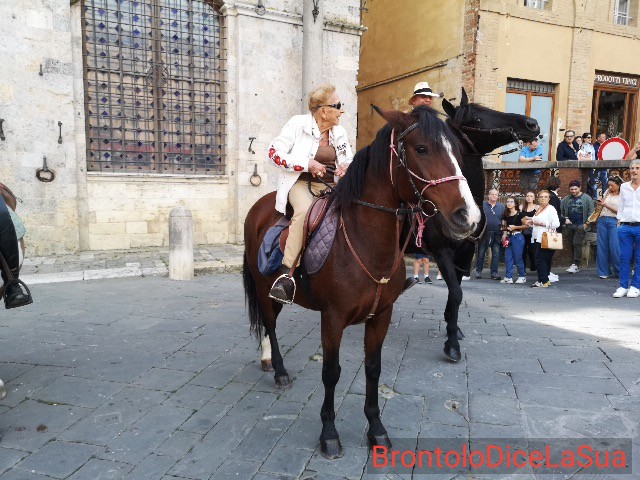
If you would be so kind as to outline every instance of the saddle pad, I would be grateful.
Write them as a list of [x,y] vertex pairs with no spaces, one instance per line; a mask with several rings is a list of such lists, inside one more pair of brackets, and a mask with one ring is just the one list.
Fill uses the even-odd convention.
[[280,237],[283,231],[289,226],[290,222],[288,219],[282,216],[266,233],[258,253],[258,268],[261,273],[266,276],[276,272],[281,267],[283,256],[283,252],[280,247]]
[[338,211],[331,205],[324,219],[309,241],[304,257],[305,266],[309,274],[314,274],[320,271],[327,259],[330,252],[338,229],[339,217]]

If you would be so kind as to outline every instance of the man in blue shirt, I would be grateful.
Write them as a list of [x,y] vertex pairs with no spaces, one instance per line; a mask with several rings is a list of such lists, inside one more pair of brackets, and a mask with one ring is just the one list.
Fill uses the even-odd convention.
[[486,251],[491,248],[492,259],[491,260],[491,278],[498,281],[502,278],[498,275],[498,271],[502,233],[501,228],[501,221],[505,208],[504,204],[498,203],[499,192],[495,189],[490,189],[487,201],[483,202],[483,208],[486,219],[486,227],[484,236],[478,246],[476,266],[476,279],[481,278],[481,273],[484,267]]
[[[543,161],[543,150],[539,143],[538,138],[535,138],[523,147],[520,153],[518,161],[521,162],[528,162]],[[531,190],[536,191],[538,186],[540,170],[522,169],[524,170],[520,170],[520,177],[522,190]]]

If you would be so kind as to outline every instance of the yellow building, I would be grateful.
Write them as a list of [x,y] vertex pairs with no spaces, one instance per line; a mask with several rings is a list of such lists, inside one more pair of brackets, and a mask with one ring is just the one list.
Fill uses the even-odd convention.
[[362,36],[361,57],[358,87],[358,147],[368,144],[383,121],[373,119],[371,103],[386,108],[406,109],[415,84],[420,81],[428,81],[435,92],[442,92],[455,104],[460,97],[460,87],[464,86],[471,100],[502,111],[527,114],[537,119],[545,136],[542,143],[549,160],[555,160],[555,148],[565,129],[574,129],[579,135],[585,132],[605,132],[610,136],[619,136],[631,143],[637,141],[640,62],[639,0],[406,0],[399,2],[384,0],[366,0],[362,23],[369,30]]

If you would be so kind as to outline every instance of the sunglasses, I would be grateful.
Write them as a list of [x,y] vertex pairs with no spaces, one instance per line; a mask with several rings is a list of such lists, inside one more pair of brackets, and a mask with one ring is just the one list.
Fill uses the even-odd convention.
[[583,138],[587,139],[592,139],[592,137],[590,136],[588,136]]
[[340,110],[344,105],[345,104],[341,102],[337,102],[339,103],[333,104],[320,105],[316,108],[326,107],[329,107]]
[[565,135],[564,139],[565,138],[574,138],[574,135]]

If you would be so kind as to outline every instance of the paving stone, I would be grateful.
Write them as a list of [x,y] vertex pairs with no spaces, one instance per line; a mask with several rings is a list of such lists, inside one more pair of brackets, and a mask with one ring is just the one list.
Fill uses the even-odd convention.
[[121,383],[110,382],[99,380],[92,380],[69,377],[65,376],[56,380],[34,394],[35,399],[51,403],[66,404],[94,408],[102,404],[104,401],[123,389],[125,385]]
[[98,459],[91,459],[86,463],[69,478],[69,480],[118,480],[122,479],[132,470],[133,466],[123,463],[111,461],[107,461]]
[[628,392],[616,378],[608,378],[566,375],[542,374],[525,374],[516,372],[511,375],[515,386],[522,385],[529,387],[537,387],[556,388],[566,390],[571,390],[582,393],[609,394],[624,394]]
[[430,423],[437,423],[463,427],[468,427],[469,419],[469,414],[467,396],[446,395],[444,396],[430,396],[426,398],[421,423],[421,430],[426,425]]
[[211,480],[245,479],[248,479],[255,475],[261,464],[261,462],[251,462],[235,460],[226,460],[212,476]]
[[215,359],[201,353],[192,352],[190,351],[181,350],[174,353],[158,365],[158,367],[163,368],[199,373],[205,368],[209,366]]
[[[190,451],[196,443],[202,440],[203,435],[196,433],[180,430],[176,430],[171,435],[162,445],[155,449],[155,453],[158,455],[171,457],[175,459],[180,459]],[[165,471],[161,473],[166,473],[166,469]]]
[[163,476],[175,463],[175,458],[152,454],[143,459],[125,478],[125,480],[156,480],[160,478],[164,478]]
[[357,448],[351,447],[345,447],[344,456],[341,458],[333,460],[327,460],[320,454],[319,449],[315,452],[308,464],[306,469],[318,472],[320,472],[350,478],[360,478],[366,466],[369,455],[369,448]]
[[66,478],[78,469],[88,461],[90,457],[96,453],[97,447],[86,445],[65,443],[56,441],[47,444],[21,462],[17,466],[18,469],[43,474],[48,474],[57,478]]
[[180,388],[167,399],[165,403],[185,408],[190,408],[197,411],[207,403],[212,400],[214,396],[218,394],[219,390],[211,388],[188,384]]
[[213,402],[209,402],[201,408],[196,411],[181,427],[183,430],[198,433],[203,435],[207,433],[215,426],[218,421],[224,417],[231,408],[231,405]]
[[4,399],[0,401],[0,405],[4,405],[14,407],[41,389],[53,382],[58,378],[64,375],[68,370],[68,368],[48,366],[36,366],[18,377],[11,381],[11,383],[6,385],[7,391],[7,395]]
[[260,471],[265,472],[289,475],[294,476],[299,476],[304,470],[312,455],[312,452],[295,448],[290,446],[277,446],[270,454],[260,468]]
[[156,390],[160,390],[170,392],[174,392],[193,378],[194,374],[191,372],[178,371],[159,368],[152,368],[139,377],[134,384],[141,387]]
[[0,422],[2,437],[0,446],[28,451],[34,451],[46,444],[57,436],[64,432],[66,428],[83,419],[91,411],[89,409],[67,405],[50,405],[38,402],[27,400],[1,416]]
[[7,448],[3,446],[0,450],[0,475],[7,470],[28,456],[29,456],[30,452],[23,451],[15,449]]
[[521,404],[528,405],[543,405],[573,410],[579,410],[599,412],[613,410],[605,395],[586,393],[576,394],[576,391],[569,391],[556,388],[535,387],[516,385],[516,390],[518,398]]
[[29,471],[29,472],[16,469],[13,469],[0,476],[3,480],[54,480],[54,478],[49,476],[41,475],[34,472]]
[[521,420],[519,404],[517,399],[512,397],[504,397],[489,395],[470,393],[470,421],[475,422],[486,423],[498,425],[509,425],[520,424]]

